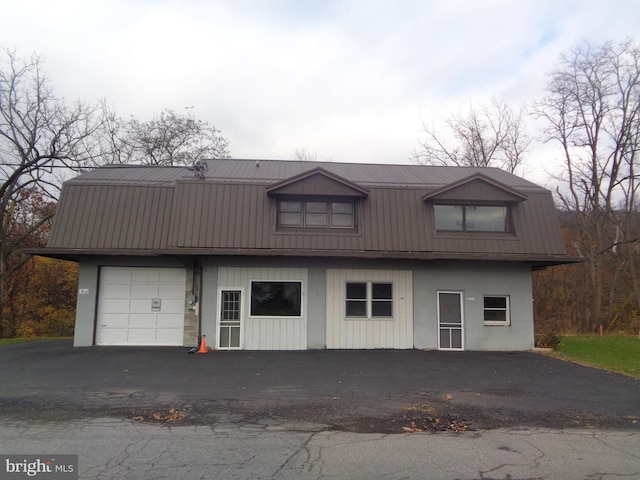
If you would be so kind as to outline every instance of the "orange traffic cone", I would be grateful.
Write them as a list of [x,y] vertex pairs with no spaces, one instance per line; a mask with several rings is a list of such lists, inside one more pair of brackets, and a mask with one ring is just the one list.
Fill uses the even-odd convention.
[[200,354],[208,353],[208,350],[206,344],[206,339],[205,341],[206,335],[202,335],[201,344],[200,343],[200,348],[197,353]]

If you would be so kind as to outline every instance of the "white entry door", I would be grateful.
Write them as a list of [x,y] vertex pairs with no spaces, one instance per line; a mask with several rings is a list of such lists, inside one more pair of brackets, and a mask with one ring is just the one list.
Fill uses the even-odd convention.
[[150,345],[179,346],[183,345],[186,286],[186,270],[179,268],[106,267],[101,267],[96,334],[95,345]]
[[220,349],[241,349],[242,308],[242,291],[238,289],[222,289],[220,292],[219,326],[218,328],[219,332],[217,346]]
[[439,328],[438,348],[441,350],[464,350],[464,327],[463,292],[441,291],[437,293],[438,299],[437,303]]

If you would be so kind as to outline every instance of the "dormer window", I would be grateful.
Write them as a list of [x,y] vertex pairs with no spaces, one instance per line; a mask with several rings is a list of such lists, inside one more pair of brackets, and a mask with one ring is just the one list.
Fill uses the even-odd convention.
[[356,205],[368,197],[368,190],[346,179],[318,167],[277,183],[267,188],[267,194],[277,200],[273,203],[277,206],[277,227],[292,233],[297,228],[309,229],[316,233],[323,229],[328,230],[334,229],[357,230]]
[[477,173],[459,181],[446,185],[423,196],[423,200],[432,204],[435,231],[442,232],[515,233],[514,222],[512,216],[513,209],[517,208],[517,204],[527,199],[526,195],[480,173]]
[[509,210],[508,206],[464,205],[448,205],[434,204],[435,227],[437,231],[492,232],[509,232]]
[[291,200],[287,199],[278,201],[278,227],[285,227],[331,228],[355,228],[355,205],[353,201],[324,200],[312,199]]

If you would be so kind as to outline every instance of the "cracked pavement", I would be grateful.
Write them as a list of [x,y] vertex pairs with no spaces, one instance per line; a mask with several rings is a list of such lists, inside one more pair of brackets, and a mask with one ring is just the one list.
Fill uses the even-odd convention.
[[80,478],[111,479],[239,478],[254,479],[523,479],[556,478],[579,479],[640,478],[640,380],[549,358],[535,353],[383,351],[236,352],[217,352],[205,355],[187,355],[184,348],[72,348],[69,341],[53,341],[0,347],[0,453],[45,454],[79,454]]
[[80,478],[136,480],[157,479],[231,479],[366,480],[457,479],[461,480],[586,479],[640,478],[640,432],[537,429],[501,429],[477,432],[429,434],[367,434],[324,430],[308,425],[303,428],[296,423],[274,421],[251,425],[194,426],[170,426],[106,418],[93,418],[60,423],[22,423],[4,422],[0,424],[0,445],[11,446],[12,451],[72,453],[79,455]]

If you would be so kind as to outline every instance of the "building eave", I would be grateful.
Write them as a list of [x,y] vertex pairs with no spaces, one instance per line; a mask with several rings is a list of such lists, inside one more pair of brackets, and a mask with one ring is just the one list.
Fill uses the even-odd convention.
[[457,252],[426,252],[365,250],[361,251],[343,250],[328,250],[258,249],[198,248],[173,248],[153,250],[137,249],[84,249],[42,248],[28,250],[24,253],[41,256],[66,260],[79,261],[85,258],[100,256],[116,256],[127,257],[140,256],[147,257],[180,256],[194,257],[215,256],[274,257],[362,259],[384,259],[430,261],[469,261],[511,263],[526,263],[535,268],[543,268],[549,266],[578,263],[584,262],[583,258],[564,255],[508,254]]

